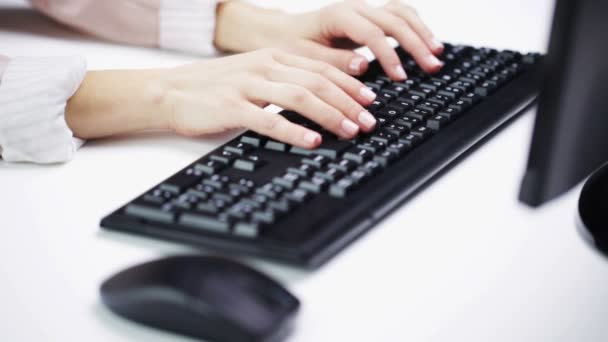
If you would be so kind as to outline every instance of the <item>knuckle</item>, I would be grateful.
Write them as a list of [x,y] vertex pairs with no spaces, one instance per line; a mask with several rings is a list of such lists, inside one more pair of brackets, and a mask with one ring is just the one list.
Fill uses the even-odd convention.
[[281,124],[283,119],[281,116],[277,115],[273,115],[266,118],[264,119],[262,123],[262,130],[265,132],[274,132],[278,130]]
[[311,90],[312,90],[316,93],[323,93],[328,92],[331,88],[331,83],[325,78],[322,76],[318,75],[313,77],[313,79],[311,83]]
[[294,104],[306,102],[312,95],[309,91],[304,88],[296,87],[292,87],[289,91],[289,95],[288,95],[290,102]]
[[327,77],[327,76],[331,75],[331,74],[333,70],[333,65],[332,67],[329,63],[323,62],[319,62],[315,64],[315,69],[317,73]]

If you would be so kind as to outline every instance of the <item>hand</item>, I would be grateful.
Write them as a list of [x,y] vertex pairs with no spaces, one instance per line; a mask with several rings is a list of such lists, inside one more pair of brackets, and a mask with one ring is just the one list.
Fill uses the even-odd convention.
[[339,48],[346,42],[349,47],[366,45],[372,50],[388,76],[395,80],[404,80],[407,76],[397,55],[386,39],[387,35],[395,38],[405,50],[411,54],[422,69],[429,73],[437,72],[444,64],[436,58],[443,52],[443,46],[419,17],[415,10],[400,0],[393,0],[380,8],[371,7],[361,0],[352,0],[337,3],[315,12],[291,15],[275,11],[264,10],[238,2],[227,2],[219,13],[216,35],[216,45],[226,50],[238,52],[252,50],[262,47],[279,47],[289,52],[327,62],[352,75],[360,75],[368,69],[368,61],[351,50]]
[[274,49],[265,49],[250,53],[197,63],[176,68],[167,72],[164,81],[168,90],[164,105],[170,109],[171,127],[178,133],[190,136],[218,132],[234,128],[245,127],[267,136],[304,148],[312,148],[321,143],[321,134],[292,123],[281,116],[261,109],[269,104],[296,111],[318,123],[326,129],[343,138],[353,138],[360,130],[371,131],[375,124],[375,119],[362,107],[371,103],[376,96],[360,82],[328,64],[293,55]]

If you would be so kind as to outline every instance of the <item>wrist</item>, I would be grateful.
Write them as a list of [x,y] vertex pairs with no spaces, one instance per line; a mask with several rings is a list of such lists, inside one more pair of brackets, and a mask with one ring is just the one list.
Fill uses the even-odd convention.
[[230,1],[218,5],[217,19],[214,45],[221,50],[235,52],[244,52],[272,46],[277,46],[281,35],[284,31],[289,15],[281,11],[261,8],[238,1]]
[[169,129],[173,129],[172,121],[173,113],[173,108],[171,99],[172,89],[171,82],[169,78],[170,74],[170,69],[156,69],[147,71],[146,84],[143,89],[143,101],[146,113],[148,113],[147,120],[145,120],[145,129],[164,130]]

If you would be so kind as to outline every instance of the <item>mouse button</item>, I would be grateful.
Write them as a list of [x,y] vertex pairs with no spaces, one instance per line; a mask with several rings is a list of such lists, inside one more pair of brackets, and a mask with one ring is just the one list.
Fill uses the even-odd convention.
[[118,273],[109,278],[102,284],[101,289],[102,293],[123,292],[152,285],[159,286],[165,286],[171,282],[171,273],[169,268],[153,263],[148,263],[142,265],[134,266]]
[[247,288],[239,285],[233,282],[227,282],[225,277],[216,277],[212,276],[207,278],[204,283],[199,284],[199,288],[200,298],[210,305],[214,307],[218,314],[220,314],[253,334],[264,334],[271,330],[278,318],[278,312],[274,310],[274,306],[269,306],[266,302],[263,297]]

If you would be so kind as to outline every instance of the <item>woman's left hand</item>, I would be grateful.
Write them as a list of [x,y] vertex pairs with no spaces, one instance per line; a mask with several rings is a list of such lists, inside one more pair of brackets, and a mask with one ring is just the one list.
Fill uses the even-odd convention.
[[377,58],[387,74],[394,80],[404,80],[407,76],[395,51],[386,40],[387,35],[395,38],[406,51],[411,54],[422,69],[429,73],[437,72],[444,64],[437,58],[443,50],[443,46],[419,17],[416,11],[401,0],[392,0],[382,7],[372,7],[362,0],[350,0],[337,3],[313,12],[301,14],[287,14],[277,11],[265,10],[239,2],[229,2],[224,4],[220,12],[216,34],[216,44],[222,49],[239,52],[266,47],[279,47],[290,52],[327,62],[352,75],[360,75],[368,69],[368,62],[364,57],[352,51],[353,46],[368,46]]

